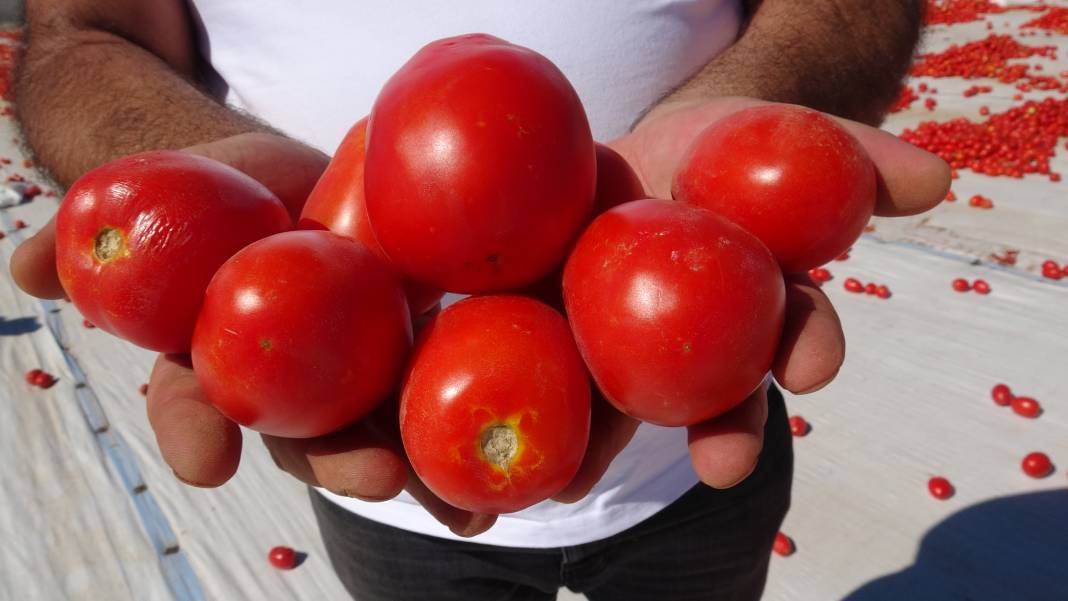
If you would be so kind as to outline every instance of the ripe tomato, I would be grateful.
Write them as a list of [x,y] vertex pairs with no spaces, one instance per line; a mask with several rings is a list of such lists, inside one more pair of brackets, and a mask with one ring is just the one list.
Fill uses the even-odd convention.
[[129,156],[89,171],[72,185],[59,209],[56,224],[56,258],[58,276],[69,298],[86,318],[105,331],[152,350],[173,353],[189,352],[193,329],[207,285],[217,269],[236,252],[255,240],[289,229],[292,224],[283,204],[266,188],[238,170],[204,157],[176,151],[152,151]]
[[863,147],[848,132],[822,113],[796,106],[772,105],[749,108],[711,125],[695,139],[673,180],[673,197],[713,210],[757,236],[773,253],[786,273],[797,273],[824,264],[847,250],[862,232],[873,213],[876,194],[875,168]]
[[544,304],[523,296],[488,296],[467,298],[441,311],[418,336],[401,392],[400,421],[404,447],[417,475],[436,495],[458,508],[483,513],[511,513],[548,498],[562,490],[576,474],[588,442],[591,408],[589,379],[564,317]]
[[[596,143],[597,176],[595,197],[592,218],[608,210],[621,204],[646,197],[641,181],[623,157],[613,149],[600,143]],[[539,300],[562,312],[564,308],[562,293],[562,285],[563,259],[560,264],[546,276],[518,292]]]
[[795,546],[791,538],[781,532],[778,532],[775,537],[772,548],[775,553],[784,557],[792,555],[795,551]]
[[785,290],[782,275],[770,252],[752,235],[710,211],[682,203],[659,200],[640,200],[616,207],[599,216],[580,238],[565,267],[563,285],[567,313],[579,348],[598,386],[614,406],[633,417],[666,426],[693,425],[725,412],[744,400],[763,380],[774,358],[784,319]]
[[213,404],[231,419],[262,433],[294,438],[312,437],[334,431],[364,416],[396,388],[411,341],[411,324],[406,302],[397,276],[384,262],[359,243],[325,231],[296,231],[275,235],[250,245],[224,264],[210,283],[193,338],[192,361],[198,379]]
[[450,292],[477,293],[515,289],[533,283],[560,262],[591,212],[595,182],[595,152],[589,126],[579,98],[561,72],[540,54],[490,36],[477,34],[439,40],[424,47],[387,82],[373,105],[368,131],[365,183],[367,209],[376,237],[394,264],[408,276]]
[[948,479],[941,477],[933,477],[929,479],[928,488],[931,495],[940,500],[945,500],[951,498],[955,493],[955,489]]
[[285,546],[276,546],[269,550],[268,559],[271,565],[279,569],[288,570],[295,568],[297,561],[297,554],[292,548]]
[[[328,229],[337,234],[359,241],[385,261],[389,260],[376,239],[368,221],[364,193],[364,165],[367,117],[357,122],[348,132],[328,166],[307,199],[298,223],[299,229]],[[442,291],[410,279],[405,279],[404,287],[412,314],[419,315],[433,307],[443,296]]]
[[1049,456],[1041,452],[1032,452],[1025,456],[1021,465],[1023,471],[1029,476],[1033,478],[1043,478],[1049,475],[1053,470],[1053,466]]

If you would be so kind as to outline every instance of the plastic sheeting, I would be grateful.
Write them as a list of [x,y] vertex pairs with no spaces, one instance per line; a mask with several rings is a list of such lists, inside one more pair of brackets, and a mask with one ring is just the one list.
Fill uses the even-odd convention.
[[[1037,277],[1038,263],[1049,257],[1068,263],[1068,183],[1053,184],[1044,178],[986,178],[963,171],[953,187],[961,200],[979,192],[994,199],[995,209],[983,212],[958,201],[912,219],[876,220],[876,230],[857,243],[848,261],[829,265],[835,279],[824,286],[840,311],[850,351],[837,381],[818,394],[788,400],[791,413],[803,415],[814,427],[807,437],[795,439],[797,463],[793,507],[783,528],[797,543],[796,555],[773,558],[766,599],[895,599],[1068,599],[1068,480],[1068,382],[1068,285]],[[75,308],[61,301],[51,308],[19,293],[7,277],[0,279],[0,492],[0,600],[347,599],[325,557],[303,486],[277,470],[255,435],[246,436],[241,469],[232,481],[217,491],[194,489],[178,483],[158,455],[138,388],[146,379],[153,355],[83,326]],[[1012,87],[997,84],[993,93],[967,99],[960,92],[977,81],[925,79],[938,89],[938,109],[931,114],[919,103],[888,121],[893,132],[927,118],[974,117],[983,103],[996,112],[1011,106]],[[10,232],[15,218],[27,221],[30,233],[54,212],[55,199],[41,198],[0,212],[8,237],[0,242],[0,258],[6,263],[20,235]],[[998,381],[1041,401],[1046,412],[1030,421],[992,403],[988,391]],[[932,29],[926,43],[930,50],[987,36],[984,22]],[[0,118],[0,155],[14,160],[0,172],[36,177],[22,162],[12,121]],[[281,573],[265,561],[269,547],[286,544],[309,555],[298,569]],[[1020,472],[1021,457],[1036,449],[1050,454],[1058,472],[1036,481]],[[888,285],[894,294],[890,300],[846,293],[841,286],[846,276]],[[989,296],[953,293],[949,282],[956,277],[987,279],[993,290]],[[935,474],[954,483],[957,494],[946,502],[928,496],[925,481]],[[56,374],[60,381],[47,391],[28,386],[22,374],[36,366]],[[1018,266],[1008,269],[985,261],[989,254],[1007,248],[1021,250]],[[996,31],[1010,32],[1032,13],[991,15]],[[1068,62],[1034,58],[1051,74],[1068,68]],[[1068,48],[1066,37],[1023,39]],[[1053,169],[1068,173],[1063,149]]]

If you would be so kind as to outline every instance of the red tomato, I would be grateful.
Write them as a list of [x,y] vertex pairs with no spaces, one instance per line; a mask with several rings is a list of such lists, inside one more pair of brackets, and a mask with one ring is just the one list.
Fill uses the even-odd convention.
[[1027,454],[1021,463],[1022,470],[1029,476],[1033,478],[1042,478],[1048,476],[1053,470],[1052,462],[1046,453],[1036,452]]
[[931,495],[940,500],[946,500],[953,496],[955,490],[949,480],[943,477],[932,477],[928,483],[928,488]]
[[440,40],[424,47],[385,84],[372,109],[368,131],[365,183],[367,209],[376,237],[395,265],[408,276],[450,292],[475,293],[515,289],[533,283],[558,265],[591,213],[595,183],[595,151],[587,120],[578,97],[562,73],[542,55],[490,36],[478,34]]
[[275,568],[287,570],[292,569],[296,566],[297,556],[296,552],[292,548],[285,546],[277,546],[270,549],[268,557],[269,561]]
[[991,395],[995,403],[1000,406],[1009,406],[1014,396],[1012,393],[1010,388],[1005,384],[999,383],[994,386],[991,392]]
[[781,532],[778,532],[775,537],[773,544],[773,551],[777,554],[784,557],[792,555],[795,551],[795,546],[791,538]]
[[176,151],[152,151],[126,157],[92,170],[73,183],[59,209],[56,220],[57,271],[65,292],[83,315],[101,329],[146,348],[169,353],[188,353],[194,325],[208,284],[216,270],[235,253],[255,240],[289,229],[292,223],[282,203],[266,188],[238,170],[204,157]]
[[[328,229],[337,234],[359,241],[385,261],[390,261],[376,239],[368,221],[364,193],[364,165],[367,117],[358,121],[349,131],[338,148],[333,158],[307,199],[298,223],[299,229]],[[405,279],[404,287],[412,314],[419,315],[436,305],[443,295],[441,291],[410,279]]]
[[792,435],[796,437],[802,437],[807,435],[810,429],[809,423],[801,416],[796,415],[789,418],[788,422]]
[[565,268],[563,288],[567,312],[579,348],[599,388],[613,405],[630,416],[664,426],[692,425],[725,412],[744,400],[765,378],[777,349],[784,316],[785,291],[782,275],[770,252],[752,235],[710,211],[679,202],[643,199],[613,208],[596,219],[578,241]]
[[232,420],[265,434],[295,438],[313,437],[334,431],[362,417],[395,390],[411,343],[411,324],[406,301],[395,272],[361,244],[326,231],[295,231],[272,236],[251,245],[225,263],[210,283],[193,339],[192,360],[198,379],[213,404]]
[[440,498],[461,509],[490,514],[515,512],[550,497],[562,490],[577,472],[588,442],[591,406],[589,378],[563,316],[542,303],[522,296],[488,296],[467,298],[441,311],[419,335],[402,389],[400,411],[401,432],[405,449],[417,476]]
[[1028,418],[1037,418],[1040,414],[1042,410],[1039,402],[1032,398],[1028,397],[1016,397],[1010,400],[1011,409],[1019,415]]
[[672,191],[674,198],[712,209],[754,234],[769,247],[786,273],[802,272],[830,261],[847,249],[859,237],[872,215],[876,196],[875,169],[864,148],[844,128],[819,112],[795,106],[771,105],[746,109],[711,125],[694,141],[675,176]]
[[[620,204],[646,198],[641,181],[623,157],[610,147],[597,143],[596,148],[597,172],[596,190],[592,218]],[[519,291],[522,295],[530,296],[547,304],[560,311],[564,311],[562,292],[562,284],[563,260],[559,265],[545,277]]]

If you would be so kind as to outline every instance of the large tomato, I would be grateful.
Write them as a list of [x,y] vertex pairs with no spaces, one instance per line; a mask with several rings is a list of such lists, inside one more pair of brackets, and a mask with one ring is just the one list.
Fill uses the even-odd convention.
[[208,283],[219,266],[235,253],[255,240],[289,229],[292,225],[284,205],[265,187],[238,170],[204,157],[176,151],[152,151],[129,156],[89,171],[70,187],[56,217],[56,270],[67,295],[86,318],[104,330],[146,348],[171,354],[188,352],[196,318]]
[[567,485],[578,470],[588,442],[590,419],[590,388],[588,376],[565,321],[559,313],[535,300],[519,296],[490,296],[467,298],[443,310],[419,333],[401,392],[400,421],[404,447],[418,476],[436,495],[456,507],[482,513],[511,513],[553,496]]
[[[388,262],[388,258],[377,241],[368,221],[364,193],[364,165],[367,117],[357,122],[349,131],[338,148],[330,163],[306,201],[298,223],[299,229],[325,229],[360,242],[377,255]],[[436,305],[443,295],[440,290],[407,278],[404,285],[412,315],[419,315]]]
[[784,318],[785,289],[781,272],[767,248],[751,234],[712,212],[683,203],[659,200],[640,200],[616,207],[599,216],[581,236],[564,269],[563,291],[568,315],[578,346],[600,390],[618,409],[638,419],[666,426],[692,425],[723,413],[740,403],[760,384],[771,365],[777,347]]
[[514,289],[534,282],[559,263],[590,214],[595,186],[595,153],[588,122],[578,97],[562,73],[550,61],[535,52],[480,33],[441,40],[425,46],[386,83],[372,108],[368,132],[365,183],[367,210],[378,241],[395,265],[410,277],[454,293],[479,293]]
[[700,134],[688,151],[673,181],[673,197],[716,211],[757,236],[768,246],[786,273],[802,272],[825,263],[844,252],[859,237],[873,213],[876,194],[875,172],[871,159],[857,140],[829,117],[809,109],[787,105],[768,105],[746,109],[715,123]]
[[192,360],[195,373],[212,403],[232,420],[263,433],[294,438],[314,437],[333,431],[364,416],[396,389],[411,342],[411,321],[400,281],[388,265],[359,243],[326,231],[293,231],[272,236],[250,245],[223,264],[209,286],[193,339]]

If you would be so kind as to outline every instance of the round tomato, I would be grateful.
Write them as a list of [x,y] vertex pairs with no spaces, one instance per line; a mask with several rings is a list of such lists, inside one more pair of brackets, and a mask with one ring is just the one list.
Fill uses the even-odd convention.
[[[368,221],[364,193],[364,165],[367,117],[357,122],[348,132],[328,166],[307,199],[298,223],[299,229],[328,229],[335,233],[358,241],[384,260],[389,260],[376,239]],[[436,305],[443,295],[439,289],[405,278],[404,287],[412,314],[419,315]]]
[[564,270],[563,290],[567,313],[579,348],[600,390],[618,409],[635,418],[665,426],[691,425],[724,413],[741,402],[761,384],[774,359],[784,319],[785,291],[782,275],[772,255],[756,237],[710,211],[675,201],[641,200],[615,207],[594,220],[579,240]]
[[477,293],[515,289],[534,282],[560,263],[591,212],[595,182],[595,152],[589,126],[579,98],[562,73],[546,58],[530,50],[487,35],[476,34],[441,40],[424,47],[387,82],[373,105],[368,131],[365,183],[367,209],[376,238],[395,265],[408,276],[450,292]]
[[[641,181],[623,157],[613,149],[600,143],[596,143],[597,180],[592,218],[611,208],[630,201],[646,198]],[[562,260],[549,274],[518,292],[524,295],[529,296],[541,301],[560,311],[564,310],[562,291],[562,276],[564,261]]]
[[411,342],[411,324],[405,297],[396,274],[384,262],[359,243],[326,231],[292,231],[272,236],[250,245],[223,264],[209,286],[193,338],[192,359],[195,374],[213,404],[230,419],[263,433],[292,438],[312,437],[332,432],[364,416],[396,389]]
[[66,294],[85,317],[101,329],[146,348],[167,353],[188,353],[194,325],[208,284],[216,270],[235,253],[255,240],[289,229],[293,225],[282,203],[264,186],[236,169],[207,158],[178,151],[152,151],[129,156],[89,171],[70,187],[56,217],[56,268]]
[[797,273],[822,265],[847,250],[860,235],[873,214],[876,192],[875,170],[870,158],[858,141],[832,119],[816,111],[791,105],[766,105],[743,110],[707,127],[694,141],[675,176],[672,190],[674,198],[713,210],[757,236],[773,252],[784,272]]
[[400,420],[403,443],[414,470],[431,491],[450,504],[469,511],[492,514],[514,512],[548,498],[562,490],[576,474],[588,442],[591,406],[589,378],[563,316],[531,298],[516,296],[470,297],[446,308],[430,322],[417,339],[401,393]]

